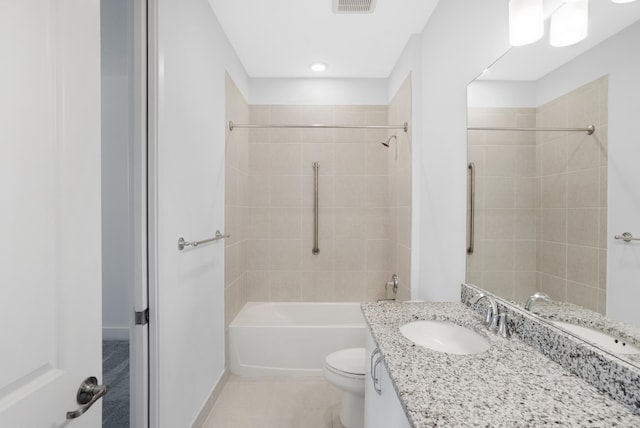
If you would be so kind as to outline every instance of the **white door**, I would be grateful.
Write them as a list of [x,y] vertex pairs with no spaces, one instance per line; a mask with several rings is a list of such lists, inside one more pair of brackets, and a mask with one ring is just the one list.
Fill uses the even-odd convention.
[[75,394],[82,381],[91,376],[101,377],[100,154],[100,63],[99,0],[1,0],[0,5],[0,146],[0,299],[0,428],[97,427],[101,426],[101,405],[100,401],[79,418],[67,422],[67,412],[79,409]]

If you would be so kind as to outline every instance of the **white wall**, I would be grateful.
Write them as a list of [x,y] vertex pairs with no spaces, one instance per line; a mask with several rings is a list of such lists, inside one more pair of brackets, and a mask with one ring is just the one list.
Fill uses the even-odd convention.
[[640,238],[640,168],[637,163],[640,158],[640,138],[637,129],[640,115],[640,29],[640,21],[619,33],[546,76],[538,82],[538,103],[542,104],[604,75],[609,73],[608,180],[608,229],[607,292],[607,316],[635,325],[640,325],[640,311],[637,306],[640,299],[640,245],[613,240],[613,236],[628,231]]
[[507,12],[507,2],[500,0],[490,0],[479,2],[475,0],[448,0],[439,2],[422,35],[421,51],[422,105],[422,150],[419,169],[421,211],[420,244],[420,288],[418,297],[435,301],[459,300],[460,284],[465,278],[466,191],[467,179],[466,155],[467,139],[466,122],[467,100],[466,90],[467,84],[508,49]]
[[132,195],[133,99],[132,83],[133,63],[133,37],[132,28],[133,2],[129,0],[102,0],[101,5],[101,93],[102,151],[101,155],[102,193],[102,265],[103,339],[112,339],[128,340],[130,311],[129,295],[133,282],[133,240]]
[[377,105],[388,105],[387,88],[387,80],[370,78],[366,79],[341,79],[335,78],[331,79],[313,78],[306,79],[302,78],[295,79],[281,78],[261,78],[250,80],[248,103],[256,105]]
[[150,191],[151,202],[150,209],[150,295],[152,374],[151,427],[191,427],[224,373],[225,354],[224,331],[224,243],[217,242],[180,252],[177,247],[178,236],[193,241],[212,237],[216,229],[224,229],[225,125],[225,70],[229,74],[242,92],[247,93],[248,77],[225,36],[207,0],[157,0],[150,3],[151,23],[151,52],[158,51],[150,63],[153,75],[151,80]]

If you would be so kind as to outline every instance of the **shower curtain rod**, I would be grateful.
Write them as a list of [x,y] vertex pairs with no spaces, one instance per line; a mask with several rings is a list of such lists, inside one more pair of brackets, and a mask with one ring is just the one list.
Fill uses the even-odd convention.
[[529,128],[507,127],[468,127],[467,130],[475,130],[510,131],[535,131],[533,132],[542,131],[554,131],[577,132],[583,132],[588,135],[592,135],[595,130],[595,125],[590,125],[585,128]]
[[228,124],[229,130],[232,131],[236,128],[254,128],[252,129],[261,128],[316,128],[325,129],[329,128],[338,129],[401,129],[408,133],[408,123],[406,122],[402,125],[329,125],[321,124],[299,125],[281,124],[283,125],[260,125],[240,124],[236,124],[229,120]]

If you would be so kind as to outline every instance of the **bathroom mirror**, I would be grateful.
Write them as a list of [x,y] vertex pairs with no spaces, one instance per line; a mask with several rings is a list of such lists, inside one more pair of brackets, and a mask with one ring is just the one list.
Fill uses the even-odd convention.
[[[616,4],[608,2],[591,2],[589,38],[567,49],[548,47],[548,36],[531,45],[511,49],[468,86],[468,146],[469,178],[468,241],[466,281],[521,306],[536,292],[544,292],[551,300],[540,299],[533,303],[530,310],[560,327],[639,367],[640,356],[629,353],[633,346],[640,347],[640,323],[620,323],[614,299],[608,299],[609,288],[607,283],[608,249],[615,235],[624,232],[607,230],[610,168],[608,152],[610,144],[630,144],[638,138],[620,133],[638,118],[624,113],[627,100],[640,98],[635,82],[640,74],[640,64],[637,60],[640,35],[640,3]],[[604,339],[628,344],[627,349],[609,348],[571,325],[590,327],[607,334]],[[506,130],[502,128],[521,128],[538,130]],[[562,328],[556,321],[569,322]],[[594,126],[595,132],[589,133],[588,126]]]

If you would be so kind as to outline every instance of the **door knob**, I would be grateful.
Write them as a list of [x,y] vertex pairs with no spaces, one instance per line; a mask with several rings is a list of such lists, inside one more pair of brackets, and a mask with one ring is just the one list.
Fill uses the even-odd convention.
[[109,390],[108,385],[98,385],[97,378],[95,377],[89,377],[82,382],[77,393],[77,402],[82,406],[77,410],[67,412],[66,417],[68,420],[77,418],[81,416],[99,399],[106,395]]

